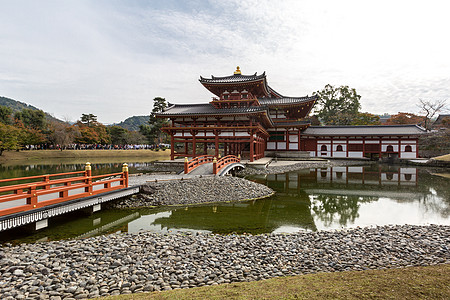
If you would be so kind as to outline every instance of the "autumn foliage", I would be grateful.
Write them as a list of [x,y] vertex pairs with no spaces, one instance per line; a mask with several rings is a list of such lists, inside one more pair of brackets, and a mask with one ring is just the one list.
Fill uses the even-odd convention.
[[399,112],[398,114],[394,115],[392,115],[390,119],[389,118],[385,124],[386,125],[395,125],[414,124],[420,124],[424,121],[423,117],[410,113],[405,113]]

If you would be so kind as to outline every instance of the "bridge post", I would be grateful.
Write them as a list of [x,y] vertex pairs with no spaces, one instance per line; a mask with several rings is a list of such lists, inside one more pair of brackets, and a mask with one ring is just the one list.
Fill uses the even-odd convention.
[[128,165],[129,164],[125,163],[124,162],[122,170],[123,172],[124,183],[125,187],[128,187],[129,183],[129,174]]
[[85,192],[89,193],[91,196],[92,192],[92,180],[91,176],[92,176],[91,166],[90,162],[87,162],[85,166],[85,173],[87,178],[86,180],[86,184],[89,185],[85,188]]
[[37,198],[36,189],[36,185],[34,184],[32,185],[30,185],[29,193],[30,197],[28,198],[27,199],[27,204],[31,205],[33,207],[31,208],[36,208],[37,204]]
[[185,157],[184,164],[184,173],[187,174],[188,174],[188,159],[189,158]]
[[217,159],[218,158],[214,157],[213,162],[213,174],[216,175],[217,173]]

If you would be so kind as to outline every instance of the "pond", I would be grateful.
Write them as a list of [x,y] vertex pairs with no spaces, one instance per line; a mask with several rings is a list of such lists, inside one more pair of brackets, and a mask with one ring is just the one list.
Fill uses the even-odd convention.
[[[356,166],[301,170],[282,174],[254,176],[248,179],[267,185],[277,192],[274,196],[262,200],[169,208],[122,210],[110,209],[99,211],[90,216],[75,213],[55,218],[49,220],[49,227],[31,235],[15,230],[0,234],[0,241],[17,243],[72,238],[82,238],[114,232],[137,232],[141,230],[147,230],[165,233],[184,232],[206,232],[226,234],[235,233],[287,233],[302,230],[310,231],[393,224],[450,224],[450,178],[434,174],[429,169],[375,164],[367,166]],[[79,170],[83,170],[84,164],[58,163],[60,164],[1,166],[0,170],[3,178],[34,175]],[[100,173],[120,171],[121,163],[92,164],[94,172]],[[129,163],[131,173],[141,172],[148,164],[141,162]]]

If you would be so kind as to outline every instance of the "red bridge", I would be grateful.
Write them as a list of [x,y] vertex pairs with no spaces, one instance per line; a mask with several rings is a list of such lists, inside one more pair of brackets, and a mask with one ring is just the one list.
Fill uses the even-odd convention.
[[[0,201],[0,231],[31,224],[34,230],[47,227],[48,223],[48,218],[76,210],[85,209],[94,212],[101,209],[101,203],[122,197],[134,194],[139,192],[139,186],[129,187],[129,176],[127,163],[123,165],[122,172],[92,176],[90,163],[86,163],[85,171],[72,172],[37,176],[6,179],[0,180]],[[12,185],[3,185],[12,183]]]
[[[184,166],[184,174],[193,174],[193,171],[196,170],[196,175],[208,175],[206,174],[222,175],[226,174],[230,170],[236,168],[244,168],[244,165],[240,164],[241,160],[240,156],[228,155],[218,159],[214,156],[210,155],[201,155],[189,160],[186,156]],[[206,164],[209,164],[201,169],[199,167]]]

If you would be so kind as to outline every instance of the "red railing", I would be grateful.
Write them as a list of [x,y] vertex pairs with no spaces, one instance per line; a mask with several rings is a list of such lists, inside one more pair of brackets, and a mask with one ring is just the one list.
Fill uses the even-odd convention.
[[[20,183],[12,185],[0,187],[0,216],[26,211],[72,200],[128,187],[129,179],[128,168],[127,163],[123,165],[122,172],[92,176],[90,163],[86,163],[85,171],[72,172],[55,174],[7,179],[0,180],[0,184],[9,182],[22,181],[27,183]],[[65,177],[63,178],[54,178],[56,177]]]
[[184,167],[184,173],[187,174],[194,169],[199,166],[203,164],[213,162],[214,156],[208,155],[201,155],[203,156],[198,156],[190,160],[189,161],[187,157],[185,158]]
[[223,169],[226,166],[232,163],[238,163],[241,161],[240,156],[237,157],[233,155],[228,155],[218,160],[214,159],[213,164],[213,174],[218,174],[222,168]]

